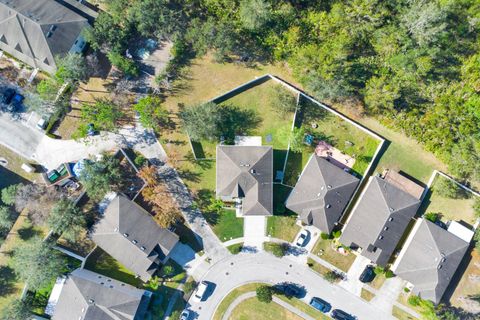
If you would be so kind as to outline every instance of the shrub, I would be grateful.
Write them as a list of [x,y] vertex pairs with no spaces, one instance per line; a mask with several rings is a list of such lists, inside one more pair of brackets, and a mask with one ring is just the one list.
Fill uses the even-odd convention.
[[474,203],[473,205],[473,209],[475,214],[477,218],[480,218],[480,197],[475,197]]
[[453,199],[464,198],[466,197],[466,192],[461,188],[454,182],[451,180],[446,178],[440,177],[438,181],[435,182],[434,189],[435,192],[444,197]]
[[341,230],[338,230],[332,233],[332,234],[335,239],[340,238],[341,234],[342,234]]
[[394,277],[394,273],[390,270],[388,270],[385,272],[385,276],[386,278],[390,278]]
[[438,220],[440,215],[437,213],[429,212],[424,215],[424,217],[425,219],[430,221],[434,223]]
[[141,167],[145,165],[147,163],[147,159],[142,155],[137,155],[134,160],[134,162],[137,167]]
[[330,236],[329,234],[325,233],[322,232],[320,236],[322,238],[320,239],[327,240],[328,240]]
[[267,285],[263,285],[259,287],[256,290],[257,299],[261,302],[268,303],[270,303],[272,300],[273,291],[271,287]]
[[227,248],[232,254],[236,254],[240,253],[243,247],[243,244],[241,243],[239,244],[235,244],[228,247]]
[[337,273],[333,271],[329,271],[323,275],[323,278],[327,281],[331,283],[333,283],[341,278],[341,276]]
[[265,243],[264,246],[266,251],[270,252],[277,257],[283,257],[285,254],[288,246],[287,244],[273,243]]
[[409,293],[410,292],[410,288],[409,290],[406,286],[403,290],[405,293]]
[[183,287],[183,290],[186,295],[190,294],[194,290],[197,285],[197,283],[195,281],[191,280],[186,282]]
[[139,69],[133,60],[127,58],[122,56],[121,54],[114,52],[108,52],[107,56],[110,62],[127,76],[135,77],[139,75]]
[[173,274],[175,270],[173,266],[169,265],[165,265],[162,269],[162,274],[167,277],[172,275]]
[[375,274],[378,275],[385,273],[385,272],[384,268],[380,266],[376,266],[374,269]]
[[411,304],[409,305],[416,307],[414,306],[419,306],[420,304],[420,299],[419,297],[415,295],[410,295],[412,296],[409,296],[408,300],[408,304]]

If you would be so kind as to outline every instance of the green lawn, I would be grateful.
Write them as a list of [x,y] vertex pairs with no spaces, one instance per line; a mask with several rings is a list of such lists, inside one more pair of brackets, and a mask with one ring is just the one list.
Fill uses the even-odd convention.
[[379,273],[381,274],[376,274],[375,278],[374,279],[369,285],[374,288],[378,290],[382,287],[384,282],[385,282],[386,278],[384,273]]
[[6,167],[0,166],[0,189],[8,186],[12,184],[23,183],[27,183],[41,177],[38,173],[28,173],[21,169],[21,165],[24,163],[31,163],[31,162],[13,152],[9,149],[1,145],[0,146],[0,158],[4,158],[8,161],[8,165]]
[[292,242],[297,233],[300,231],[300,227],[296,223],[297,215],[291,211],[285,208],[284,204],[292,188],[275,183],[273,191],[274,215],[267,218],[267,235],[276,238],[282,239],[288,242]]
[[368,290],[364,288],[362,288],[361,293],[361,298],[367,301],[371,301],[375,296],[375,294]]
[[140,279],[135,277],[135,274],[124,266],[119,262],[109,255],[98,246],[93,253],[89,257],[84,268],[126,283],[139,288],[143,287],[144,283]]
[[417,318],[408,313],[396,306],[393,306],[392,313],[392,315],[396,318],[400,320],[418,320]]
[[252,319],[273,320],[302,320],[304,319],[293,313],[279,305],[273,302],[266,304],[268,303],[259,302],[257,298],[253,297],[242,302],[234,309],[229,319],[230,320],[248,320]]
[[314,250],[313,248],[312,253],[316,255],[340,269],[344,271],[344,272],[348,272],[349,268],[353,263],[356,257],[353,253],[350,252],[346,255],[341,254],[332,248],[333,240],[324,240],[320,238],[315,245]]
[[441,220],[445,222],[450,220],[454,220],[458,221],[461,220],[472,225],[474,224],[477,218],[473,209],[474,200],[475,196],[466,192],[463,197],[455,198],[457,199],[450,198],[440,195],[438,191],[434,188],[438,184],[440,180],[447,180],[444,177],[437,175],[431,188],[424,200],[420,212],[423,213],[439,213],[441,216]]
[[[322,140],[327,142],[344,153],[353,157],[356,159],[352,169],[358,177],[363,176],[369,164],[372,160],[380,141],[372,136],[330,112],[313,103],[305,98],[301,98],[300,103],[302,111],[297,118],[296,126],[305,128],[305,133],[310,134],[318,140]],[[291,152],[288,157],[284,183],[288,185],[294,186],[299,176],[314,150],[313,146],[305,146],[302,152]],[[313,125],[319,126],[315,129]]]
[[323,276],[332,270],[318,263],[314,260],[310,258],[308,258],[307,263],[308,266],[313,270],[319,274]]
[[242,251],[243,245],[243,241],[242,243],[234,244],[227,247],[227,248],[232,254],[236,254],[240,253],[241,249]]
[[204,213],[207,222],[211,225],[212,229],[217,236],[221,241],[226,241],[237,238],[243,237],[243,218],[237,218],[235,210],[229,209],[224,209],[219,213]]
[[226,311],[233,301],[239,296],[245,293],[253,291],[262,284],[260,283],[250,283],[237,288],[233,290],[228,294],[226,295],[218,306],[216,311],[214,315],[213,316],[212,320],[221,320]]
[[289,299],[283,295],[276,295],[278,298],[288,303],[294,307],[307,314],[312,317],[312,318],[321,320],[330,319],[329,317],[325,315],[321,312],[315,309],[303,301],[298,299],[298,298],[293,297]]

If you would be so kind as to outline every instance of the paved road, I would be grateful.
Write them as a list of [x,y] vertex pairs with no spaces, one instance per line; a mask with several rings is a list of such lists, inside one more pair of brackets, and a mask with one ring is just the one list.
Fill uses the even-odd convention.
[[26,125],[22,119],[13,119],[10,113],[0,112],[0,144],[16,152],[29,160],[35,152],[37,147],[40,143],[44,136],[41,131]]
[[233,289],[248,282],[264,282],[273,284],[286,281],[304,285],[307,291],[305,301],[309,301],[314,295],[320,297],[331,303],[333,308],[340,308],[355,315],[362,320],[380,319],[385,320],[394,319],[391,314],[377,309],[357,296],[336,285],[333,285],[321,278],[314,272],[304,265],[298,264],[286,258],[279,259],[264,252],[249,254],[242,253],[223,260],[213,265],[202,279],[215,284],[215,288],[207,300],[200,303],[194,303],[190,301],[190,309],[198,315],[198,320],[206,320],[211,318],[216,308],[223,298]]

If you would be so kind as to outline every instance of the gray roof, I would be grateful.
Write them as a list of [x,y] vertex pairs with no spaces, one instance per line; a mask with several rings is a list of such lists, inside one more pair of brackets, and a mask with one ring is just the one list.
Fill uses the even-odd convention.
[[166,229],[160,227],[145,210],[138,205],[122,195],[117,195],[110,203],[105,211],[104,215],[96,225],[92,233],[92,238],[97,245],[118,261],[141,277],[142,281],[148,281],[155,273],[178,242],[179,239],[177,235]]
[[0,0],[0,49],[4,50],[18,59],[34,67],[40,68],[48,72],[54,72],[56,68],[54,57],[58,55],[62,56],[68,53],[81,33],[83,29],[89,25],[87,19],[54,0]]
[[144,318],[145,313],[150,298],[146,291],[135,288],[129,285],[84,269],[77,269],[70,274],[63,285],[59,299],[54,309],[53,320],[87,320],[91,319],[100,320],[139,320]]
[[306,223],[311,224],[317,227],[323,232],[330,233],[334,227],[335,223],[339,220],[359,181],[359,179],[341,169],[323,158],[313,154],[307,164],[295,187],[290,194],[286,202],[286,207],[298,214],[300,219]]
[[216,192],[217,196],[225,200],[232,200],[235,198],[243,198],[242,207],[242,211],[244,215],[272,215],[273,209],[273,151],[271,146],[232,146],[223,145],[217,146],[216,179]]
[[427,299],[432,301],[438,303],[443,295],[469,247],[469,243],[426,219],[422,219],[418,228],[405,248],[400,257],[395,272],[398,276],[408,281],[414,285],[413,293],[418,295],[423,299]]
[[391,184],[379,177],[375,176],[370,178],[369,182],[362,196],[357,203],[343,231],[340,242],[353,248],[360,247],[362,250],[361,254],[379,265],[384,266],[387,264],[391,256],[409,223],[414,216],[420,204],[420,200]]

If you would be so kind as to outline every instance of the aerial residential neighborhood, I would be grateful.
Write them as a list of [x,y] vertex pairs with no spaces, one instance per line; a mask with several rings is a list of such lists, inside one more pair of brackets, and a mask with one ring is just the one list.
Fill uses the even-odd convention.
[[450,1],[428,0],[395,1],[217,0],[0,0],[0,320],[164,320],[310,320],[314,319],[361,320],[479,320],[480,316],[480,8],[475,0]]

